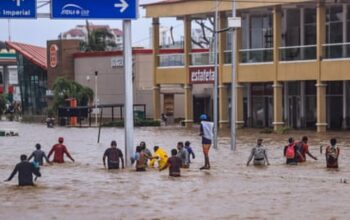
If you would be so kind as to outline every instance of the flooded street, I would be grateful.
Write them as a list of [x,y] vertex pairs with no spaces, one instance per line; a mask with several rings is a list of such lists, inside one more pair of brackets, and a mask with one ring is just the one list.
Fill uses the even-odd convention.
[[[175,127],[147,128],[137,128],[135,132],[135,144],[144,141],[151,150],[155,144],[165,148],[167,152],[176,147],[177,142],[189,140],[196,155],[196,159],[192,160],[191,168],[182,172],[182,178],[168,178],[168,171],[161,172],[149,169],[144,173],[136,173],[132,168],[114,172],[104,170],[102,162],[102,155],[112,139],[116,140],[120,149],[124,152],[124,130],[115,128],[102,128],[101,143],[97,144],[97,128],[60,128],[48,129],[44,125],[1,122],[0,128],[15,128],[19,130],[20,137],[0,137],[1,152],[0,157],[0,179],[5,180],[10,174],[22,153],[29,155],[34,149],[35,143],[41,143],[43,150],[47,153],[60,135],[65,138],[65,143],[76,162],[42,167],[42,178],[38,179],[36,187],[17,188],[17,176],[9,183],[0,182],[0,219],[350,219],[350,169],[349,132],[331,132],[323,136],[310,131],[306,132],[309,137],[310,152],[320,159],[315,161],[308,157],[307,163],[293,167],[286,166],[283,156],[283,147],[290,135],[298,139],[303,135],[302,130],[287,135],[261,134],[256,130],[239,130],[237,152],[230,152],[229,147],[230,139],[227,133],[220,137],[218,150],[210,149],[212,170],[208,171],[198,171],[203,164],[203,158],[198,129],[188,130]],[[247,167],[246,162],[251,149],[258,137],[262,137],[267,148],[271,166],[264,168]],[[320,143],[328,144],[329,137],[337,137],[340,150],[339,171],[327,171],[324,155],[320,155],[319,149]],[[348,184],[340,183],[340,178],[347,179]]]

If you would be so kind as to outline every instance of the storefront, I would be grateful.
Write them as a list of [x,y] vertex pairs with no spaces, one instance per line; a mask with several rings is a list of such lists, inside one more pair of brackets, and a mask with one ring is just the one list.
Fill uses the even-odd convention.
[[46,114],[47,106],[46,96],[47,86],[47,67],[46,52],[46,48],[39,47],[30,45],[12,42],[6,42],[7,46],[11,49],[15,50],[17,55],[18,75],[18,79],[21,97],[22,109],[22,113],[30,115],[39,115]]

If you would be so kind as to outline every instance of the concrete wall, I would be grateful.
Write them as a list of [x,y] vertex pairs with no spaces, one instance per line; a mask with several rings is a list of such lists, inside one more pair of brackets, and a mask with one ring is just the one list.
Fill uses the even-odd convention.
[[[95,91],[95,71],[98,71],[98,78],[97,82],[98,88],[98,98],[100,104],[124,104],[124,67],[112,67],[112,58],[117,56],[107,55],[96,55],[94,56],[79,56],[75,58],[75,64],[74,68],[75,72],[75,81],[81,84],[89,87]],[[153,118],[152,75],[152,54],[135,54],[133,58],[134,64],[133,63],[134,86],[134,104],[146,104],[146,118]],[[111,117],[111,110],[105,109],[104,114],[105,117]],[[119,110],[115,108],[115,113],[119,118]],[[119,54],[117,57],[122,58]]]
[[[56,78],[62,76],[68,79],[73,80],[74,80],[74,59],[73,54],[80,51],[80,41],[78,40],[55,40],[51,41],[47,41],[47,58],[48,68],[47,72],[48,76],[48,88],[51,90],[54,82]],[[57,66],[55,67],[51,67],[50,64],[50,46],[54,44],[57,45],[58,49],[57,56]]]

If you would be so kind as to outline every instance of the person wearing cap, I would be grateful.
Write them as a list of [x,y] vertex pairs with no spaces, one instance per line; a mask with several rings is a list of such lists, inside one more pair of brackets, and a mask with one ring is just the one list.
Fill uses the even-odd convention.
[[103,157],[103,164],[106,169],[106,159],[107,157],[107,161],[108,169],[119,169],[119,160],[121,160],[122,165],[122,169],[124,169],[124,162],[123,155],[122,151],[118,148],[117,147],[117,143],[114,139],[111,143],[110,147],[105,150]]
[[247,162],[247,166],[249,166],[249,164],[254,157],[254,159],[253,164],[256,166],[267,165],[265,164],[270,165],[270,163],[269,163],[266,150],[262,144],[263,140],[258,138],[256,147],[253,148]]
[[200,136],[202,136],[202,146],[204,157],[204,166],[199,169],[201,170],[206,169],[210,169],[209,152],[212,142],[214,134],[213,133],[213,126],[214,128],[213,122],[209,122],[206,114],[202,114],[200,117],[201,122],[200,129]]
[[50,164],[50,162],[44,151],[41,150],[41,146],[38,142],[35,147],[36,147],[36,150],[32,152],[32,153],[28,159],[29,162],[33,157],[35,159],[32,161],[40,165],[41,167],[43,164],[43,160],[45,157],[46,162]]
[[50,158],[51,154],[54,153],[54,157],[53,162],[58,163],[64,163],[64,154],[65,154],[73,161],[71,162],[75,162],[75,161],[72,157],[68,151],[66,147],[63,143],[64,142],[64,138],[63,137],[59,137],[58,142],[60,142],[54,145],[53,146],[48,155],[48,158]]

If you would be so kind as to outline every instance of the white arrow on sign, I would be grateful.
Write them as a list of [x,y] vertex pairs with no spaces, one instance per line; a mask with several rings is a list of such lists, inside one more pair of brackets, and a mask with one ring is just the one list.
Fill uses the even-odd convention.
[[120,3],[116,3],[114,6],[114,7],[119,8],[120,8],[120,12],[122,13],[127,9],[129,5],[126,1],[127,0],[120,0]]

